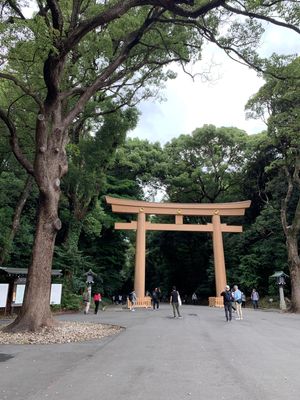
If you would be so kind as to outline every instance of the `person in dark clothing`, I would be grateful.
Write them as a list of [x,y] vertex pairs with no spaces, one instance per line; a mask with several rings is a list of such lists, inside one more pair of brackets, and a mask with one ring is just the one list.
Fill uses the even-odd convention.
[[174,318],[176,318],[176,311],[178,316],[180,319],[181,317],[179,310],[179,300],[180,296],[178,291],[177,291],[175,286],[173,286],[173,287],[170,298],[170,304],[172,305]]
[[159,288],[155,288],[153,292],[152,291],[152,296],[153,310],[158,309],[159,309],[160,294],[160,290]]
[[228,285],[224,288],[226,289],[220,294],[223,298],[225,314],[226,320],[227,322],[232,320],[232,303],[233,299],[232,294],[230,290],[230,288]]

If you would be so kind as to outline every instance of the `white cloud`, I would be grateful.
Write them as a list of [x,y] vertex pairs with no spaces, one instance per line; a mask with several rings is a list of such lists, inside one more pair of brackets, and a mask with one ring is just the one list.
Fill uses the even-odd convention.
[[[148,101],[140,104],[139,108],[142,113],[138,127],[132,132],[130,136],[164,143],[181,134],[191,133],[194,129],[207,124],[212,124],[218,127],[223,126],[233,126],[244,130],[249,134],[256,133],[265,129],[264,122],[256,120],[246,120],[245,116],[244,107],[249,98],[258,91],[264,82],[254,71],[230,59],[223,52],[209,44],[202,55],[208,65],[212,58],[214,64],[212,76],[212,81],[205,82],[199,77],[193,80],[176,66],[172,67],[178,72],[178,77],[174,80],[167,82],[164,94],[167,100],[161,103],[152,101]],[[276,27],[267,29],[261,48],[261,54],[268,57],[274,52],[289,54],[300,52],[299,35]],[[204,69],[203,62],[199,62],[197,65],[193,66],[193,70]]]

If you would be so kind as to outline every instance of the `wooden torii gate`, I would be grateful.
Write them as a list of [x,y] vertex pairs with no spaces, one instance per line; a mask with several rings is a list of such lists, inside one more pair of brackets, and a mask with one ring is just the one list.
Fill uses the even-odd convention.
[[[178,203],[159,203],[117,198],[106,196],[106,200],[108,204],[112,205],[112,211],[118,213],[137,214],[137,220],[129,223],[115,223],[115,229],[122,230],[136,230],[136,244],[135,265],[134,288],[141,305],[145,296],[145,266],[146,244],[146,230],[173,231],[206,232],[212,232],[215,272],[216,294],[216,298],[210,298],[210,305],[220,305],[220,294],[224,289],[226,285],[226,274],[222,232],[238,233],[242,232],[242,226],[238,226],[228,225],[221,222],[221,217],[226,216],[241,216],[245,214],[245,209],[250,206],[251,201],[247,201],[227,203],[198,204],[188,203],[184,204]],[[147,221],[147,215],[175,215],[175,223],[171,224],[157,223],[152,223]],[[212,216],[212,223],[202,224],[188,224],[184,223],[184,216]]]

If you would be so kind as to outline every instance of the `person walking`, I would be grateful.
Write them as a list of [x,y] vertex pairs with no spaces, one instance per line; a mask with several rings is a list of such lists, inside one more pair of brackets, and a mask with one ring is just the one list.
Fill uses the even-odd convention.
[[227,322],[232,320],[232,303],[233,299],[231,290],[229,285],[226,285],[225,290],[220,294],[223,298],[224,308],[226,320]]
[[254,287],[251,294],[251,299],[253,306],[254,309],[258,309],[259,294]]
[[84,310],[84,314],[88,314],[89,313],[90,303],[90,293],[87,288],[86,288],[83,294]]
[[95,306],[94,313],[95,314],[97,314],[98,313],[99,305],[99,304],[101,300],[101,295],[98,291],[97,293],[95,293],[93,298]]
[[179,305],[181,300],[180,299],[180,295],[178,291],[176,290],[176,286],[173,286],[170,298],[170,304],[172,305],[174,318],[176,318],[176,311],[177,313],[178,318],[182,318],[179,309]]
[[197,304],[197,300],[198,300],[196,293],[194,292],[192,295],[192,304],[195,305]]
[[135,290],[132,290],[132,291],[129,295],[130,306],[129,304],[130,311],[135,311],[135,308],[134,308],[136,304],[137,300],[137,296],[136,295]]
[[241,291],[242,295],[242,308],[245,308],[246,306],[246,296],[243,291],[242,293]]
[[237,285],[234,285],[234,291],[233,293],[235,304],[237,316],[236,320],[243,320],[242,307],[241,308],[242,302],[242,292],[239,290]]
[[160,294],[160,290],[159,288],[155,288],[152,293],[152,298],[153,310],[158,309],[159,309]]

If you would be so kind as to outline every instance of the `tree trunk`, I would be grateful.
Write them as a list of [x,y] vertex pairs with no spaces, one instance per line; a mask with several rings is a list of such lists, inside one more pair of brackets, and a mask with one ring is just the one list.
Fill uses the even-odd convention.
[[297,235],[289,234],[287,237],[286,243],[288,252],[288,257],[290,270],[291,288],[291,295],[292,299],[291,311],[295,312],[300,313],[300,284],[299,286],[300,278],[300,259],[298,249],[298,242]]
[[77,215],[71,214],[69,222],[67,236],[64,245],[67,250],[68,251],[73,252],[77,252],[78,250],[78,245],[80,236],[82,229],[84,217],[83,215],[81,219],[79,219],[75,216]]
[[53,196],[45,197],[44,194],[40,194],[40,201],[38,219],[32,257],[32,262],[29,268],[26,283],[26,287],[23,305],[20,313],[16,320],[6,329],[10,331],[19,331],[24,330],[35,331],[44,326],[53,326],[55,322],[53,319],[50,308],[51,275],[54,246],[57,230],[53,225],[59,224],[56,217],[57,213],[59,196]]
[[31,264],[29,268],[26,283],[24,299],[21,311],[15,321],[6,328],[7,331],[36,331],[40,328],[46,326],[50,327],[56,323],[52,316],[50,306],[51,276],[52,264],[55,240],[58,231],[61,227],[61,222],[58,216],[58,207],[60,196],[60,179],[67,171],[67,161],[65,149],[66,141],[63,129],[56,126],[55,125],[49,133],[49,126],[43,118],[37,123],[37,147],[34,165],[34,176],[39,189],[39,206],[35,237],[34,241]]
[[20,220],[22,212],[30,193],[33,184],[33,180],[32,176],[28,176],[23,190],[21,195],[16,206],[13,219],[12,226],[7,238],[6,242],[1,252],[0,259],[0,265],[2,265],[6,260],[9,255],[13,241],[20,224]]

